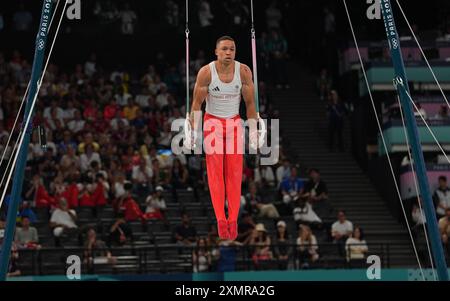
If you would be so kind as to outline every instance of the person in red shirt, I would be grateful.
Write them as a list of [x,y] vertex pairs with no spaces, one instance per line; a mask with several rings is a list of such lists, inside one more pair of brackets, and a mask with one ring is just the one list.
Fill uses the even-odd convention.
[[86,120],[93,121],[96,119],[98,109],[95,100],[91,100],[87,103],[89,104],[84,108],[83,112],[83,116]]
[[96,182],[94,190],[91,197],[96,206],[105,206],[107,203],[107,190],[109,189],[109,185],[108,184],[105,180],[103,174],[99,173],[96,176]]
[[109,126],[109,124],[103,117],[103,115],[101,111],[100,110],[96,112],[96,117],[92,124],[93,129],[97,132],[102,133],[104,133]]
[[104,117],[106,120],[110,120],[114,118],[116,116],[116,112],[119,111],[120,111],[120,106],[119,108],[115,101],[111,101],[107,106],[105,106],[103,113]]
[[56,201],[54,197],[49,194],[47,190],[43,184],[43,182],[39,174],[37,174],[33,176],[32,183],[32,187],[26,192],[25,197],[28,199],[32,199],[34,194],[35,207],[37,208],[48,207],[56,207]]

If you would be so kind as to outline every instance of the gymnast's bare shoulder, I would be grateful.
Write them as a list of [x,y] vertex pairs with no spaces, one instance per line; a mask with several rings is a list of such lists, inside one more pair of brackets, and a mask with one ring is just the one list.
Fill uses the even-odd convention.
[[210,84],[211,80],[211,71],[209,65],[206,65],[201,68],[200,69],[197,75],[196,84],[197,85],[200,87],[206,87]]

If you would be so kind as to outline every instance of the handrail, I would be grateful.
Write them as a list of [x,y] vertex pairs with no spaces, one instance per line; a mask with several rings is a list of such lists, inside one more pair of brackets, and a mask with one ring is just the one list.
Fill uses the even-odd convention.
[[[135,256],[135,273],[146,273],[152,268],[151,264],[158,262],[160,274],[166,272],[171,268],[183,267],[185,271],[193,271],[194,264],[192,258],[192,254],[197,250],[196,246],[184,246],[177,244],[163,244],[159,245],[132,245],[121,247],[113,247],[108,249],[114,257],[118,258],[116,265],[109,265],[114,270],[119,263],[122,257],[128,260],[134,259],[116,254],[125,254]],[[29,274],[36,275],[43,275],[47,273],[45,269],[50,265],[58,266],[63,271],[66,265],[65,261],[49,261],[45,259],[52,254],[56,254],[62,256],[79,254],[83,263],[85,247],[67,247],[63,248],[46,247],[39,249],[19,249],[19,257],[25,257],[26,254],[30,255],[30,268]],[[339,244],[332,243],[320,243],[315,245],[309,244],[304,246],[307,248],[318,246],[319,259],[315,262],[309,262],[315,267],[319,268],[323,267],[328,268],[349,268],[354,261],[353,259],[348,260],[344,248],[344,254],[339,255]],[[409,251],[409,243],[367,243],[368,249],[367,255],[379,255],[383,268],[390,268],[392,261],[392,246],[405,246],[405,256]],[[257,269],[252,258],[253,251],[261,245],[219,246],[206,248],[211,252],[213,249],[230,248],[236,248],[236,252],[235,263],[244,265],[238,269],[248,270]],[[290,248],[290,256],[287,261],[278,260],[275,256],[265,262],[276,264],[282,262],[286,263],[286,268],[289,264],[290,269],[299,269],[305,256],[298,250],[299,245],[294,243],[284,244],[274,244],[270,245],[270,250],[273,252],[277,246]],[[178,255],[173,258],[163,254],[168,254],[174,250],[178,251]],[[156,261],[150,261],[152,252]],[[359,264],[366,264],[361,259],[359,259]],[[213,262],[217,264],[218,260],[213,258]],[[100,265],[94,264],[94,269]],[[353,247],[361,244],[352,244]],[[170,260],[176,260],[171,264]],[[264,263],[264,259],[260,262]]]

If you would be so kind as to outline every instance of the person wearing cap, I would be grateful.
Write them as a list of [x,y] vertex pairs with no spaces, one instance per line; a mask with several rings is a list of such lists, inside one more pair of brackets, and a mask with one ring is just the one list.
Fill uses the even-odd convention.
[[250,245],[254,247],[254,251],[252,257],[252,259],[256,267],[258,267],[260,261],[272,259],[272,253],[270,249],[271,247],[271,240],[263,223],[258,223],[255,227]]
[[165,217],[164,213],[167,208],[166,203],[162,195],[162,193],[164,190],[162,186],[157,186],[154,191],[153,194],[149,195],[146,200],[146,204],[145,217],[148,219],[164,219],[165,221]]
[[279,264],[279,270],[286,270],[288,265],[290,256],[292,252],[291,244],[287,230],[287,226],[285,221],[281,220],[277,222],[277,230],[276,235],[274,239],[275,243],[274,254],[276,259],[277,257]]

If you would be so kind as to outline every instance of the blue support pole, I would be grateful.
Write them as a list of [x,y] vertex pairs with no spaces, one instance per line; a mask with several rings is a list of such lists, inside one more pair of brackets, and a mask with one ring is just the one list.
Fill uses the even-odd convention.
[[425,213],[428,235],[430,237],[432,253],[437,270],[438,277],[440,281],[448,281],[448,273],[435,212],[428,181],[424,159],[413,109],[408,94],[410,95],[405,69],[400,46],[400,43],[390,0],[381,0],[381,7],[391,55],[395,73],[394,83],[397,88],[404,113],[407,133],[411,148],[413,160],[415,165],[419,188],[423,202],[423,206]]
[[[12,242],[14,237],[18,207],[21,200],[22,187],[26,163],[31,131],[29,129],[32,128],[32,118],[27,129],[22,129],[24,137],[23,142],[19,149],[18,157],[15,168],[13,182],[11,198],[8,209],[6,226],[4,239],[0,255],[0,282],[5,280],[9,265],[10,253]],[[23,124],[24,125],[28,117],[34,113],[31,110],[32,102],[37,91],[38,86],[38,82],[41,78],[47,38],[51,17],[52,5],[52,0],[44,0],[42,8],[39,30],[37,34],[36,41],[34,59],[32,69],[30,86],[25,109]]]

